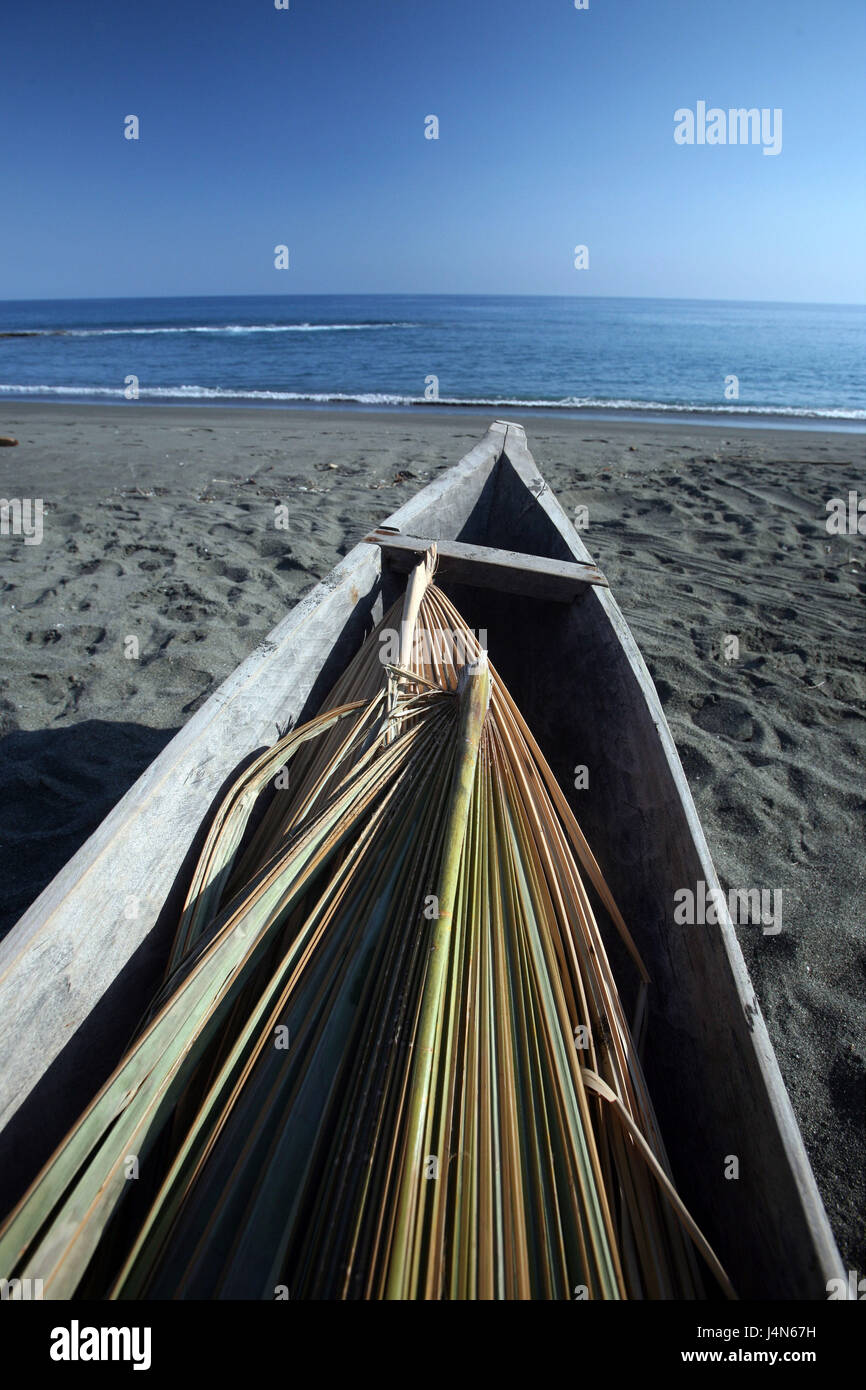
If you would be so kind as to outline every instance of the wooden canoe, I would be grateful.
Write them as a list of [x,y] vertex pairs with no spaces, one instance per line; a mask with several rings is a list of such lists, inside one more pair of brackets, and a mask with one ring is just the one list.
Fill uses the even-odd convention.
[[[310,716],[401,585],[423,539],[440,542],[439,582],[474,629],[487,631],[490,655],[525,716],[580,820],[653,978],[644,1061],[678,1189],[743,1297],[827,1298],[827,1280],[845,1275],[730,918],[714,927],[675,925],[675,892],[685,887],[717,888],[715,870],[656,690],[615,600],[531,458],[522,427],[497,421],[473,450],[388,519],[299,604],[186,724],[0,945],[0,1012],[4,1062],[0,1079],[0,1216],[22,1191],[115,1063],[157,979],[210,812],[243,761],[275,739],[277,729]],[[589,768],[589,787],[573,790],[577,764]],[[727,1177],[731,1157],[738,1159],[739,1177]]]

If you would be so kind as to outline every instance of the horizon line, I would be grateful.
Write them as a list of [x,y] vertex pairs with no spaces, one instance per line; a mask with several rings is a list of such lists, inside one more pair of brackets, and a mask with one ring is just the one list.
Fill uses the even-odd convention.
[[137,295],[44,295],[21,298],[0,298],[1,304],[141,302],[165,300],[248,299],[351,299],[377,299],[390,298],[413,299],[502,299],[615,300],[658,302],[819,307],[866,308],[866,299],[847,301],[819,301],[795,299],[749,299],[687,296],[681,295],[634,295],[612,294],[508,292],[364,291],[308,291],[293,293],[285,291],[257,292],[143,294]]

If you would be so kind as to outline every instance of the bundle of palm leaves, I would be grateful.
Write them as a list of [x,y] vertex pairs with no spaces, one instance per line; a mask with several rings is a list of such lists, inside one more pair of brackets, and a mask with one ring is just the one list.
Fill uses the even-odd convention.
[[[727,1278],[675,1192],[634,1041],[608,961],[590,893],[622,936],[646,989],[646,971],[574,815],[514,704],[457,611],[433,582],[433,551],[411,576],[406,595],[365,642],[315,719],[291,731],[248,767],[226,798],[209,830],[157,997],[116,1069],[0,1231],[0,1273],[42,1279],[47,1298],[665,1298],[703,1295],[698,1255],[727,1294]],[[383,666],[384,638],[398,636]]]

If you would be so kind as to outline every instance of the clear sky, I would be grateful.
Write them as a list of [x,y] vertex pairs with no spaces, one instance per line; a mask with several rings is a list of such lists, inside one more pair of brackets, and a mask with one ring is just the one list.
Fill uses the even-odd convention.
[[[864,302],[866,4],[858,0],[595,0],[582,12],[568,0],[294,0],[281,11],[269,0],[29,0],[11,0],[3,8],[0,102],[0,298],[240,293],[506,293],[631,295],[842,302]],[[675,144],[674,111],[701,102],[714,107],[782,108],[782,151],[769,157],[757,146]],[[274,269],[274,246],[290,247],[290,269]],[[574,270],[574,246],[589,246],[589,270]],[[140,140],[124,139],[124,117],[140,118]],[[427,115],[440,119],[439,140],[424,139]]]

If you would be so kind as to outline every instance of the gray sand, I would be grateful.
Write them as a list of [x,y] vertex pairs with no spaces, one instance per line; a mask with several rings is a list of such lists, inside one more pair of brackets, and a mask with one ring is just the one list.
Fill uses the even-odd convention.
[[[783,931],[775,937],[739,927],[740,940],[844,1260],[866,1271],[866,1165],[864,1161],[864,1055],[866,1051],[866,869],[863,770],[866,747],[864,536],[827,534],[825,502],[866,488],[863,435],[537,418],[522,419],[540,469],[570,515],[580,503],[590,508],[586,542],[609,579],[655,679],[724,885],[783,889]],[[0,450],[0,496],[44,498],[44,541],[27,547],[20,537],[0,536],[3,660],[0,675],[0,851],[6,888],[0,930],[7,929],[181,724],[299,598],[369,529],[481,437],[489,418],[466,414],[368,414],[6,404],[0,430],[21,440],[18,448]],[[289,505],[289,531],[273,528],[277,503]],[[738,660],[721,656],[726,633],[740,641]],[[139,639],[139,660],[124,657],[128,636]]]

